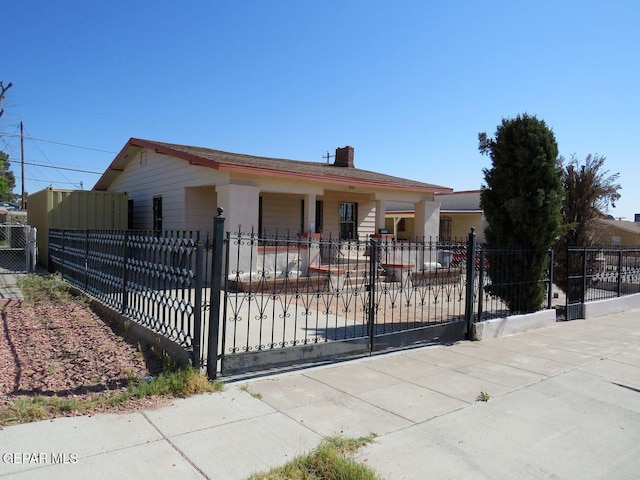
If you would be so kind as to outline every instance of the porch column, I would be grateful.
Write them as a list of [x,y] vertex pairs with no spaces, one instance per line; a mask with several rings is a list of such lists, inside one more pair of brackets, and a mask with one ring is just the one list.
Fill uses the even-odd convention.
[[435,241],[439,234],[440,207],[441,203],[426,199],[423,200],[415,204],[415,219],[414,234],[419,239],[424,238],[427,242],[431,239]]
[[259,218],[259,189],[254,186],[231,184],[216,186],[217,198],[217,206],[223,208],[226,219],[225,224],[225,229],[233,233],[237,233],[239,227],[243,233],[251,233],[252,226],[257,233]]
[[304,229],[302,233],[315,233],[317,228],[315,224],[316,214],[316,193],[310,193],[305,195],[304,201],[305,207],[303,214],[303,225]]
[[376,215],[375,230],[374,234],[378,234],[379,229],[384,229],[386,224],[385,220],[386,206],[386,200],[376,200],[375,203]]
[[[225,224],[225,232],[231,232],[231,236],[237,235],[239,228],[242,234],[250,235],[253,227],[254,234],[258,234],[259,210],[259,189],[254,186],[230,184],[216,186],[217,200],[217,207],[224,208]],[[246,242],[230,242],[229,249],[229,257],[230,261],[229,272],[235,272],[241,275],[255,274],[257,262],[257,241],[251,246]]]

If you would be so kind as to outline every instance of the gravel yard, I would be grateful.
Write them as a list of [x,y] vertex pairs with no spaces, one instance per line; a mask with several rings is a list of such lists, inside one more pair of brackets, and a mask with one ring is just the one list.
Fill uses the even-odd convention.
[[[143,398],[133,397],[117,402],[107,400],[126,392],[129,383],[150,375],[155,375],[162,370],[162,362],[146,347],[133,340],[127,340],[108,325],[87,306],[80,302],[66,301],[47,304],[5,306],[1,312],[0,343],[0,418],[22,401],[31,400],[37,396],[81,401],[69,404],[82,404],[81,410],[75,410],[71,407],[64,411],[64,415],[92,414],[100,412],[120,412],[152,407],[167,401],[167,397],[160,396]],[[61,415],[59,409],[49,408],[45,418]]]

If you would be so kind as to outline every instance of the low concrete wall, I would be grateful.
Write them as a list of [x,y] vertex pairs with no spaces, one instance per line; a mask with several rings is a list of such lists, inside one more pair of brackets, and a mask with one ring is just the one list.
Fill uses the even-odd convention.
[[479,340],[498,337],[523,332],[529,330],[546,326],[556,323],[556,311],[553,309],[549,310],[544,310],[530,314],[516,315],[474,323],[472,332],[474,340]]
[[620,297],[597,301],[584,303],[584,315],[586,319],[617,313],[633,309],[640,308],[640,294],[633,294]]

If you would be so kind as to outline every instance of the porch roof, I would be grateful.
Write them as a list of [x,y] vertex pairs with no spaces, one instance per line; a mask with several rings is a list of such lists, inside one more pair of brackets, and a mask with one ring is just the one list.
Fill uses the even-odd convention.
[[382,188],[390,188],[430,193],[443,193],[452,192],[451,188],[378,173],[356,168],[339,166],[322,162],[314,162],[264,157],[228,152],[201,147],[174,144],[162,142],[131,138],[94,186],[94,190],[105,190],[133,157],[129,154],[132,149],[146,148],[187,161],[191,164],[226,171],[258,175],[300,179],[338,184],[358,185]]

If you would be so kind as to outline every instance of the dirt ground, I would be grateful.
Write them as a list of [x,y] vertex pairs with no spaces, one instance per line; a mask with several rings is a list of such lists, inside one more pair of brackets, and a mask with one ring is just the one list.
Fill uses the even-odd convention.
[[[6,306],[1,309],[0,342],[0,413],[24,398],[39,395],[83,400],[96,398],[100,396],[112,396],[125,391],[130,380],[160,373],[163,364],[147,347],[139,344],[134,340],[127,340],[115,331],[86,306],[75,302],[62,304],[30,306],[22,305]],[[122,412],[156,406],[165,402],[165,397],[134,399],[113,405],[106,403],[83,412],[71,411],[67,415],[85,414],[89,415],[100,412]]]

